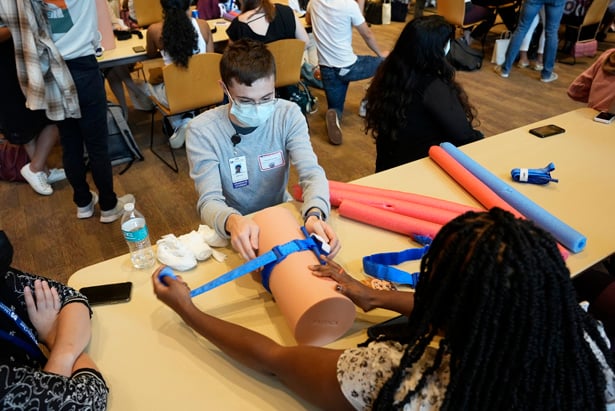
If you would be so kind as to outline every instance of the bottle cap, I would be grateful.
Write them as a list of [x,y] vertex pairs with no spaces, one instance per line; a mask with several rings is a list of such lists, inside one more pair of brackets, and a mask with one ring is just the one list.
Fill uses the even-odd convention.
[[134,210],[134,203],[127,203],[125,204],[124,205],[124,211],[128,211],[129,212]]

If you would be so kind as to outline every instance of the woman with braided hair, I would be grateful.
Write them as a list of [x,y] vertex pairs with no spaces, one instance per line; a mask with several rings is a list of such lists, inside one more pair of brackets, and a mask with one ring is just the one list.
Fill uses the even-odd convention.
[[[283,347],[259,334],[207,315],[193,305],[188,288],[179,280],[166,280],[162,284],[154,274],[154,289],[159,299],[175,310],[193,328],[232,357],[250,367],[276,376],[306,399],[325,409],[434,410],[482,409],[487,410],[615,410],[615,379],[613,360],[600,325],[577,304],[567,268],[552,237],[529,221],[518,219],[508,212],[495,208],[487,212],[468,212],[445,225],[435,238],[421,264],[420,277],[412,302],[407,293],[388,291],[390,299],[404,298],[413,308],[403,333],[394,339],[381,336],[361,347],[339,350],[311,347]],[[339,282],[336,288],[356,301],[360,289],[346,273],[339,274],[339,265],[331,262],[325,266],[310,266],[316,275],[330,277]],[[362,308],[369,309],[371,297],[363,295]]]

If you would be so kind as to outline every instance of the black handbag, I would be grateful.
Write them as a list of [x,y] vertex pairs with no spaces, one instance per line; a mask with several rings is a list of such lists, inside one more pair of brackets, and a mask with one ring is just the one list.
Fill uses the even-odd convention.
[[391,4],[391,20],[398,22],[406,22],[406,17],[408,13],[408,1],[397,1],[393,0]]
[[371,24],[382,25],[382,5],[383,5],[382,1],[372,1],[368,0],[365,4],[364,15],[367,23]]
[[449,61],[457,70],[466,71],[473,71],[481,69],[483,58],[483,53],[468,46],[462,38],[458,38],[451,41],[451,46],[447,57]]

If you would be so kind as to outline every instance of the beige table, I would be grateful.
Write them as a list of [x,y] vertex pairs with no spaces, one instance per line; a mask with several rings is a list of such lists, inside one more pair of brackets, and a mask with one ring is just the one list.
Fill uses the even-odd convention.
[[[150,282],[150,270],[140,271],[132,268],[127,254],[80,270],[71,277],[69,284],[75,287],[129,280],[134,283],[132,302],[113,306],[102,306],[94,308],[93,339],[88,351],[100,367],[111,388],[109,410],[185,410],[208,409],[239,410],[299,410],[314,409],[291,393],[274,379],[245,369],[188,329],[174,313],[155,299]],[[593,110],[581,109],[465,146],[463,151],[506,181],[513,167],[542,167],[552,160],[556,166],[554,174],[561,182],[544,186],[523,185],[510,182],[518,189],[588,237],[587,248],[569,258],[568,265],[575,274],[615,251],[612,235],[615,231],[615,198],[611,190],[615,176],[612,157],[615,152],[615,124],[607,125],[592,122]],[[283,344],[294,344],[293,338],[271,297],[249,275],[194,298],[199,307],[211,314],[258,331]],[[428,158],[358,180],[361,184],[424,194],[475,205],[475,201]],[[377,252],[396,251],[418,246],[403,236],[338,217],[334,210],[330,221],[344,245],[337,260],[352,273],[361,276],[361,257]],[[225,264],[207,261],[183,276],[192,289],[240,264],[235,253],[225,251],[230,256]],[[329,346],[343,349],[364,340],[366,326],[392,316],[391,312],[377,310],[368,314],[359,312],[353,328],[341,339]],[[550,123],[556,124],[568,130],[565,134],[540,140],[526,132],[529,128]],[[409,263],[402,267],[409,271],[417,269],[418,263]]]
[[[104,51],[102,56],[97,59],[101,68],[106,68],[119,65],[130,64],[148,59],[147,55],[145,51],[139,52],[134,52],[133,47],[142,46],[145,50],[146,46],[146,30],[141,30],[143,37],[142,39],[133,34],[129,40],[115,40],[116,48]],[[207,21],[212,31],[215,29],[213,36],[213,40],[214,44],[221,44],[229,40],[226,31],[230,22],[223,19],[213,19]]]

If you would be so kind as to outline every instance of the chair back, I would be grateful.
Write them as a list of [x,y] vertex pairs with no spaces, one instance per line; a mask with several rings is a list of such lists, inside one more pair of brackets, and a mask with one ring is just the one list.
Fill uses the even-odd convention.
[[300,75],[304,52],[306,43],[301,40],[297,39],[282,39],[267,44],[267,48],[270,50],[274,57],[276,66],[276,77],[275,88],[297,84],[300,80]]
[[588,26],[596,24],[599,25],[601,22],[608,6],[610,0],[593,0],[588,9],[583,19],[582,26]]
[[168,102],[169,114],[174,114],[209,106],[223,102],[223,91],[219,84],[220,76],[219,66],[222,55],[218,53],[204,53],[191,56],[189,60],[188,68],[179,67],[175,64],[166,65],[163,69],[163,75]]
[[445,18],[445,20],[454,25],[460,27],[464,27],[465,11],[465,0],[438,0],[436,5],[437,7],[437,14]]
[[163,20],[163,11],[162,6],[159,0],[133,0],[133,5],[137,21],[140,27],[145,27],[150,25],[153,23],[159,22]]

